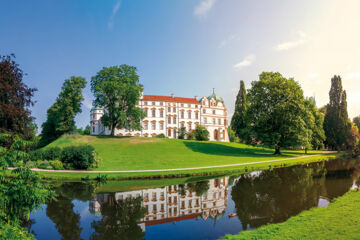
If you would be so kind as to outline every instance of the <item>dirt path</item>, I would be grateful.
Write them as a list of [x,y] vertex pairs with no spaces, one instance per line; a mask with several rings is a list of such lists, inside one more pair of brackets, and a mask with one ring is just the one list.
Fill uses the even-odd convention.
[[[165,169],[143,170],[125,170],[103,171],[98,171],[76,170],[50,170],[44,169],[34,168],[30,169],[33,171],[44,172],[51,172],[78,173],[134,173],[155,172],[175,171],[192,170],[197,170],[201,169],[218,168],[228,167],[239,166],[243,166],[256,164],[265,163],[270,163],[282,161],[286,161],[305,158],[318,156],[327,154],[330,152],[323,152],[322,154],[318,154],[314,155],[306,156],[295,157],[282,159],[270,160],[263,161],[251,162],[232,164],[221,165],[209,166],[197,167],[183,168]],[[14,168],[7,168],[10,170],[16,169]]]

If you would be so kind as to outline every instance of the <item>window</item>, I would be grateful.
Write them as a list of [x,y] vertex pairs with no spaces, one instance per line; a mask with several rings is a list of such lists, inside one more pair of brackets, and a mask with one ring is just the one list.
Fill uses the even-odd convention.
[[144,105],[147,105],[147,102],[145,100]]
[[198,108],[198,105],[195,105],[195,108]]
[[191,107],[191,104],[188,104],[188,107]]
[[185,208],[185,201],[181,201],[181,207],[184,208]]
[[160,130],[163,130],[164,128],[164,124],[162,123],[160,123]]
[[92,130],[94,134],[95,131],[95,127],[93,125]]
[[170,197],[168,197],[168,201],[170,205],[172,202],[172,198]]
[[168,124],[171,124],[171,117],[169,115],[168,120]]
[[146,109],[144,109],[145,117],[148,117],[148,110]]
[[160,110],[160,117],[163,117],[163,110]]
[[168,107],[168,112],[171,112],[171,107]]
[[205,114],[206,113],[206,109],[203,109],[203,113]]
[[168,129],[168,135],[170,138],[171,134],[171,129]]
[[184,104],[181,104],[181,107],[184,107]]
[[164,192],[161,192],[160,195],[161,198],[164,198]]
[[195,112],[195,119],[198,119],[198,112]]
[[218,124],[221,125],[221,119],[218,119]]
[[156,105],[155,102],[152,102],[152,105]]
[[144,200],[147,201],[149,200],[149,194],[147,193],[145,193]]
[[156,199],[156,192],[153,192],[152,194],[152,198],[155,199]]
[[174,199],[173,198],[175,205],[177,202],[177,198],[175,196]]
[[213,124],[217,123],[216,122],[216,119],[214,117],[213,119]]
[[160,102],[160,106],[163,106],[163,102]]
[[161,204],[161,210],[163,213],[164,209],[164,204]]
[[181,122],[181,128],[185,127],[183,122],[182,124]]
[[156,123],[154,121],[151,126],[152,126],[152,130],[156,130]]
[[176,112],[176,108],[174,106],[173,108],[173,112]]
[[153,211],[157,211],[157,205],[155,203],[153,206]]
[[148,213],[148,205],[145,205],[146,212]]
[[173,130],[174,136],[175,139],[176,137],[177,133],[176,129]]
[[173,124],[176,124],[176,117],[173,117]]
[[216,114],[216,110],[214,110],[212,111],[215,116]]
[[183,120],[184,116],[184,111],[181,111],[181,117]]
[[188,125],[188,130],[190,131],[192,127],[192,124],[190,122]]
[[156,113],[154,108],[152,111],[152,117],[156,117]]
[[148,130],[148,123],[144,123],[144,130]]
[[189,110],[188,115],[188,119],[191,119],[191,112]]
[[205,116],[204,121],[204,123],[207,124],[207,118]]
[[189,208],[192,208],[192,200],[189,200],[188,203]]

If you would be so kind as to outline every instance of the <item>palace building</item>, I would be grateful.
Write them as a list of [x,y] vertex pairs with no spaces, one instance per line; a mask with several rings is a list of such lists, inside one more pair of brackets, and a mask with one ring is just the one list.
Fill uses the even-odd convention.
[[[227,132],[228,124],[226,107],[222,98],[214,93],[208,97],[204,97],[199,100],[196,97],[192,98],[176,97],[172,94],[171,96],[142,95],[137,105],[145,112],[146,116],[141,122],[142,126],[142,130],[138,131],[128,131],[125,129],[115,129],[115,135],[120,136],[130,136],[153,137],[157,135],[162,134],[169,138],[177,138],[179,129],[185,127],[187,132],[194,130],[197,125],[203,125],[209,132],[209,139],[213,141],[221,141],[228,142],[229,140]],[[104,127],[100,120],[104,113],[104,108],[99,107],[95,107],[91,109],[90,117],[91,135],[110,135],[110,129]]]

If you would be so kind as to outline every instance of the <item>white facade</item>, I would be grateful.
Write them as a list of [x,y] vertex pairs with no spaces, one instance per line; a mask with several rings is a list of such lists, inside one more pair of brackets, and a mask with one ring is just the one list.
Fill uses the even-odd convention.
[[[229,177],[224,177],[222,178],[209,180],[209,190],[201,196],[197,196],[195,192],[190,191],[186,184],[184,185],[185,195],[181,195],[179,185],[175,185],[159,188],[122,192],[115,193],[115,200],[122,200],[130,198],[143,197],[142,206],[146,208],[147,212],[144,218],[140,220],[139,226],[140,224],[145,232],[144,226],[159,224],[167,222],[179,221],[185,219],[201,217],[206,221],[209,217],[214,218],[221,217],[225,212],[228,202],[228,183]],[[96,215],[100,214],[102,204],[110,201],[108,192],[103,194],[98,194],[90,202],[89,210]]]
[[[194,130],[197,125],[204,125],[210,134],[209,139],[213,141],[222,141],[229,142],[227,131],[228,126],[227,117],[227,111],[223,101],[220,97],[214,93],[208,97],[204,97],[199,101],[195,98],[186,98],[171,96],[166,96],[144,95],[139,99],[138,107],[142,109],[146,113],[146,117],[141,121],[142,127],[142,131],[128,131],[124,129],[115,129],[115,135],[120,136],[130,136],[153,137],[157,135],[162,134],[169,138],[177,138],[179,129],[184,126],[187,132]],[[91,135],[110,135],[110,130],[101,124],[101,117],[104,113],[104,108],[92,108],[90,117]]]

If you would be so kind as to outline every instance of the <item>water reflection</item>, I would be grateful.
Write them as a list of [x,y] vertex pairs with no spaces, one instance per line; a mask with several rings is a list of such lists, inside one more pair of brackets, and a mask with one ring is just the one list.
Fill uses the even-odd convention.
[[[32,214],[31,218],[35,220],[31,230],[35,232],[40,239],[94,239],[168,239],[171,233],[172,239],[216,239],[228,233],[236,233],[243,230],[256,228],[267,223],[278,223],[313,207],[326,207],[333,198],[342,195],[350,189],[359,186],[360,166],[360,160],[343,160],[317,163],[271,170],[254,172],[234,177],[224,177],[213,179],[139,190],[115,192],[99,192],[99,185],[95,184],[75,183],[64,183],[57,187],[59,200],[47,203],[46,215],[47,219],[41,218],[39,213]],[[39,224],[46,225],[55,224],[56,232],[45,236],[44,231],[39,228]],[[86,207],[76,212],[84,203]]]

